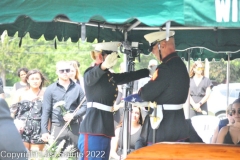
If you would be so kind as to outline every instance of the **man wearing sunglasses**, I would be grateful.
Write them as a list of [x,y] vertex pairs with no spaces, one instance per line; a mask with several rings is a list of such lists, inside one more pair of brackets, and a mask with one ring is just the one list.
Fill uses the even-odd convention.
[[[66,146],[70,145],[74,145],[75,148],[77,148],[77,143],[79,132],[79,122],[78,120],[82,118],[86,111],[86,102],[83,103],[81,107],[77,112],[74,118],[72,113],[78,106],[84,97],[84,93],[79,84],[75,83],[70,79],[68,74],[70,71],[70,64],[65,61],[59,61],[56,65],[56,73],[58,77],[58,81],[48,86],[44,94],[43,102],[42,117],[41,122],[42,138],[46,143],[50,137],[50,130],[48,130],[48,120],[51,119],[52,125],[51,124],[54,134],[55,139],[59,133],[64,125],[67,121],[71,121],[69,127],[67,127],[57,140],[57,143],[61,142],[64,138],[66,141]],[[57,103],[62,101],[66,103],[60,107],[56,105]],[[64,114],[62,108],[65,110],[66,114]]]
[[137,149],[157,142],[168,141],[172,142],[177,141],[185,141],[189,138],[187,122],[186,124],[183,108],[183,105],[188,97],[189,83],[189,78],[187,70],[185,65],[181,59],[177,54],[175,50],[174,31],[170,31],[167,37],[166,31],[160,31],[151,33],[144,36],[146,40],[150,43],[150,47],[149,51],[162,63],[157,67],[150,81],[141,88],[138,93],[143,101],[147,101],[156,102],[156,116],[153,111],[151,116],[147,116],[145,119],[140,137],[136,143],[135,148]]
[[[87,101],[87,109],[86,116],[82,122],[80,128],[80,134],[78,143],[78,147],[82,155],[81,159],[96,159],[107,160],[109,159],[110,145],[111,137],[114,137],[114,131],[113,106],[116,100],[118,93],[118,89],[117,85],[126,83],[145,77],[149,75],[149,69],[142,69],[137,71],[121,73],[113,73],[108,70],[117,63],[118,57],[118,46],[120,46],[120,42],[106,42],[104,43],[99,43],[94,45],[94,51],[91,52],[91,56],[94,61],[93,66],[87,69],[84,74],[84,85]],[[90,151],[93,151],[91,155],[89,155]]]

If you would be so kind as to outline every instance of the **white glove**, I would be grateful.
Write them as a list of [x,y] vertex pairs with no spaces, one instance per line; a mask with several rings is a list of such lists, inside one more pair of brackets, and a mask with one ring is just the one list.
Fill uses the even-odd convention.
[[152,77],[155,71],[156,71],[157,65],[156,65],[149,67],[149,72],[151,73],[149,73]]
[[143,102],[129,102],[134,106],[136,106],[141,108],[145,110],[145,107],[148,107],[149,102],[145,101]]
[[102,64],[102,66],[109,69],[110,68],[114,66],[115,65],[116,65],[118,57],[118,54],[115,52],[112,53],[107,56]]

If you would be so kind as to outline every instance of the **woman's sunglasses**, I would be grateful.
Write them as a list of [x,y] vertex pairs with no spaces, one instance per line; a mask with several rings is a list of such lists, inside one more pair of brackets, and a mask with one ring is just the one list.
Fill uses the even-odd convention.
[[65,70],[66,73],[68,73],[70,72],[70,69],[62,69],[58,71],[60,72],[58,73],[63,74]]
[[202,67],[197,67],[199,68],[195,68],[199,71],[201,71],[205,69]]
[[232,110],[231,114],[232,112],[232,115],[234,115],[237,113],[240,114],[240,110],[239,108],[236,112],[236,110]]

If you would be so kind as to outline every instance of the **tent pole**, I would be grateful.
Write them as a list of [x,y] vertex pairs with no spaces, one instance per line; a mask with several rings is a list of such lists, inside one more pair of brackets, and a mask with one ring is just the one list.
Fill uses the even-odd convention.
[[[190,92],[187,99],[187,104],[186,102],[187,105],[185,110],[186,114],[185,112],[185,118],[188,119],[190,118],[190,107],[191,109],[190,104]],[[188,49],[187,54],[188,52],[188,64],[187,65],[188,73],[190,73],[190,59],[191,49]]]
[[[128,127],[129,129],[129,112],[127,108],[128,104],[126,103],[124,103],[124,111],[123,116],[124,114],[123,118],[124,116],[123,123],[123,140],[122,138],[123,146],[123,151],[122,153],[125,158],[127,156],[128,148],[129,135],[130,135],[129,131]],[[125,71],[128,71],[128,63],[130,62],[127,62],[127,56],[128,55],[124,54],[124,61],[125,67]],[[128,85],[126,84],[124,84],[123,91],[123,97],[127,97],[128,96],[127,93],[127,89]],[[124,31],[124,41],[127,41],[127,31]]]
[[127,28],[127,31],[130,31],[140,24],[142,23],[140,21],[136,21],[136,22]]
[[227,75],[226,79],[227,89],[227,107],[229,104],[229,89],[230,75],[230,53],[227,52],[226,54],[228,55],[227,68]]

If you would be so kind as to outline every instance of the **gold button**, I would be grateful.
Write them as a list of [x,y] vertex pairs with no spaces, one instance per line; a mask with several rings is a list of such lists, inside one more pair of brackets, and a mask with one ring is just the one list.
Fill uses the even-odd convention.
[[113,103],[114,104],[116,100],[114,100]]
[[116,91],[118,91],[118,88],[116,88]]
[[110,74],[107,75],[110,76]]
[[114,82],[112,85],[114,86]]
[[114,96],[115,97],[117,97],[116,93]]

